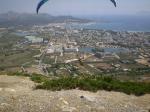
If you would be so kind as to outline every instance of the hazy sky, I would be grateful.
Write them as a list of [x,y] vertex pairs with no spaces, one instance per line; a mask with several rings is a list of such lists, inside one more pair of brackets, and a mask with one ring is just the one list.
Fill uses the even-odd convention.
[[[103,14],[107,15],[112,14],[110,15],[117,14],[137,14],[150,13],[150,0],[116,0],[118,5],[118,6],[116,9],[113,5],[110,1],[111,0],[51,0],[48,2],[41,8],[40,13],[48,13],[54,15],[105,15]],[[0,0],[0,13],[6,12],[9,11],[26,12],[35,13],[37,3],[41,0]]]

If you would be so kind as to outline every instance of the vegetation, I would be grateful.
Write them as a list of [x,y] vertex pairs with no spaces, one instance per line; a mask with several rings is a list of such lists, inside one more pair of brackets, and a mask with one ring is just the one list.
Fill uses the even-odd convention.
[[0,71],[8,70],[10,68],[14,68],[19,67],[23,64],[27,62],[33,61],[34,60],[33,56],[38,54],[40,53],[39,50],[35,50],[30,48],[28,48],[28,46],[23,47],[25,48],[20,48],[18,45],[18,43],[25,41],[25,38],[18,36],[14,34],[10,31],[4,33],[3,34],[0,38],[1,42],[0,40]]
[[[0,48],[4,48],[2,49],[4,50],[10,50],[13,46],[14,45],[18,42],[26,39],[24,39],[24,38],[16,35],[11,32],[6,32],[3,34],[2,35],[0,38],[1,39],[0,44]],[[1,49],[0,50],[1,52]]]
[[45,82],[49,80],[49,78],[44,76],[40,74],[32,74],[30,77],[31,80],[37,83],[40,83]]
[[82,90],[86,90],[90,91],[95,92],[99,90],[116,91],[123,92],[127,94],[134,94],[138,96],[141,95],[148,93],[150,93],[150,84],[148,83],[130,82],[127,81],[125,82],[120,81],[111,77],[107,77],[93,76],[88,76],[84,77],[61,77],[57,79],[48,80],[44,81],[41,85],[39,85],[35,88],[40,89],[55,90],[53,91],[60,90],[65,89],[65,90],[78,88]]
[[1,62],[0,66],[0,70],[4,70],[8,68],[15,67],[19,67],[23,64],[27,62],[33,61],[34,60],[33,56],[39,53],[39,51],[29,50],[24,50],[24,52],[22,53],[17,53],[7,56],[0,56],[0,64]]
[[14,76],[12,75],[19,76],[25,76],[30,77],[31,80],[37,83],[39,83],[40,84],[36,86],[36,89],[44,89],[49,90],[56,91],[64,89],[67,90],[71,89],[75,89],[77,88],[81,90],[85,90],[95,92],[99,90],[115,91],[127,93],[125,94],[133,94],[139,96],[145,94],[150,94],[150,83],[137,82],[123,81],[118,80],[112,77],[104,77],[96,75],[97,76],[88,76],[90,75],[85,76],[71,77],[72,76],[54,78],[50,79],[50,77],[48,77],[38,74],[31,74],[31,75],[23,73],[18,72],[16,73],[8,73],[8,75]]

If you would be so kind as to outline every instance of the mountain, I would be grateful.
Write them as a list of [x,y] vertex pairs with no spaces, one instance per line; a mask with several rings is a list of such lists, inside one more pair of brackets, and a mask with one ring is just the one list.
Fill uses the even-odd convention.
[[67,21],[67,20],[77,22],[89,22],[89,20],[85,19],[81,19],[70,16],[52,16],[48,14],[39,14],[37,15],[38,14],[23,13],[10,12],[6,13],[0,14],[0,26],[6,27],[13,26],[26,26],[39,25],[51,23],[61,23]]

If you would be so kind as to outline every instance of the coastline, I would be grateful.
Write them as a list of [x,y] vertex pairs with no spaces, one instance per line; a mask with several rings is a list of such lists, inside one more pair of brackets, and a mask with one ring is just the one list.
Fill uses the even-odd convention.
[[129,25],[130,24],[120,23],[115,23],[111,22],[113,23],[109,22],[110,23],[104,22],[90,22],[88,23],[81,23],[83,24],[79,23],[81,24],[75,23],[71,24],[71,27],[76,29],[80,29],[95,30],[110,30],[118,32],[132,32],[130,33],[134,32],[133,33],[139,32],[143,33],[141,32],[150,32],[150,28],[146,28],[146,26],[144,27],[138,27],[141,25],[134,26],[134,24],[131,28]]

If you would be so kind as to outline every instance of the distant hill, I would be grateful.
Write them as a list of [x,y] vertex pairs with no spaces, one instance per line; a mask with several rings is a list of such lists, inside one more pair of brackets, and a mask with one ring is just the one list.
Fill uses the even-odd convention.
[[6,27],[13,26],[26,26],[39,25],[51,23],[60,23],[64,22],[68,20],[70,21],[81,22],[89,22],[89,20],[85,19],[81,19],[70,16],[52,16],[48,14],[39,14],[37,15],[38,14],[23,13],[10,12],[6,13],[0,14],[0,26]]

